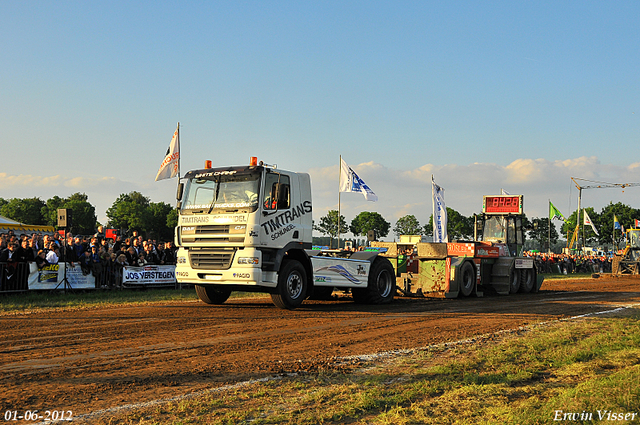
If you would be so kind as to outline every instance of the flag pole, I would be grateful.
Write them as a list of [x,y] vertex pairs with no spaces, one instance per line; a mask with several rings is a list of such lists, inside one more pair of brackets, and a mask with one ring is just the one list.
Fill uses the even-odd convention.
[[548,231],[548,252],[550,255],[551,251],[551,244],[550,239],[551,231],[550,233],[551,223],[551,207],[550,209],[551,204],[550,199],[548,200],[549,204],[549,212]]
[[341,203],[341,196],[340,192],[341,176],[341,167],[342,161],[341,156],[340,154],[339,159],[340,160],[338,169],[339,175],[339,191],[338,189],[339,197],[338,213],[337,222],[337,231],[338,241],[337,249],[341,248],[340,247],[340,225]]

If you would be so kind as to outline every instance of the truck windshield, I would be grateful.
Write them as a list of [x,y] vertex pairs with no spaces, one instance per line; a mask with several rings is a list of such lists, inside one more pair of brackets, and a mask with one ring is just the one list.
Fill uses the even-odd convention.
[[216,173],[206,173],[206,175],[197,175],[187,181],[183,198],[182,211],[190,213],[220,209],[247,209],[253,212],[257,207],[260,182],[260,173],[255,173],[223,175],[213,175]]
[[500,241],[502,242],[506,242],[506,227],[505,218],[501,216],[488,216],[485,220],[483,234],[483,240],[496,242]]

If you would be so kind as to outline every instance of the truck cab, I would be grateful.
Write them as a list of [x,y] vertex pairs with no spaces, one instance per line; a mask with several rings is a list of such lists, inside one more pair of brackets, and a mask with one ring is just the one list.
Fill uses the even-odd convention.
[[281,170],[263,163],[252,157],[249,166],[224,167],[212,168],[209,160],[203,169],[189,171],[180,185],[177,196],[179,213],[175,236],[177,246],[176,277],[179,283],[193,284],[200,299],[209,304],[223,304],[233,291],[267,292],[278,307],[290,309],[298,307],[304,299],[315,294],[330,295],[334,287],[350,288],[355,299],[381,303],[391,302],[395,293],[392,265],[386,260],[371,254],[320,252],[312,250],[312,214],[311,183],[309,174]]

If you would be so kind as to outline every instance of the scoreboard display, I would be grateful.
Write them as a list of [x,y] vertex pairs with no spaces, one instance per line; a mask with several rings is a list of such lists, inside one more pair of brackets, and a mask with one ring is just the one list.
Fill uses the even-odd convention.
[[483,213],[492,214],[523,214],[523,195],[496,195],[494,196],[484,196],[483,201]]

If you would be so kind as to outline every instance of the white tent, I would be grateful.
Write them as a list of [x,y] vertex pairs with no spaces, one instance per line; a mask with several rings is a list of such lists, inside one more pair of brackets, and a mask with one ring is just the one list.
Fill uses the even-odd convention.
[[25,233],[31,233],[38,232],[51,233],[55,231],[54,226],[33,225],[29,225],[20,223],[16,221],[9,219],[3,216],[0,216],[0,232],[4,233],[12,229],[16,234]]

